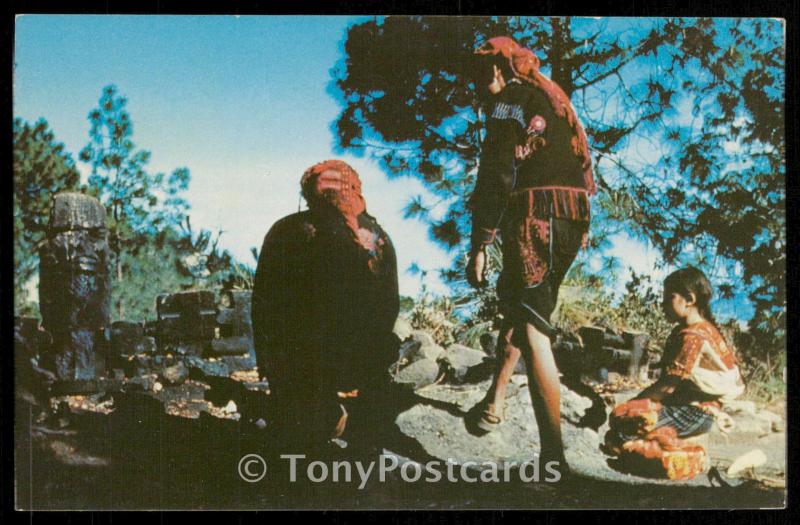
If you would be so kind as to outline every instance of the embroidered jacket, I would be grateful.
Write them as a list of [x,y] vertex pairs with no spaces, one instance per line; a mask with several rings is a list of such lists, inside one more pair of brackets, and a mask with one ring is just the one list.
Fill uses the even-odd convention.
[[474,247],[492,242],[508,205],[518,201],[522,205],[530,207],[538,218],[558,217],[589,222],[589,202],[582,162],[574,153],[572,143],[573,133],[567,121],[557,116],[545,94],[530,85],[512,80],[494,99],[487,113],[486,136],[482,146],[477,183],[470,202],[473,214],[472,242]]

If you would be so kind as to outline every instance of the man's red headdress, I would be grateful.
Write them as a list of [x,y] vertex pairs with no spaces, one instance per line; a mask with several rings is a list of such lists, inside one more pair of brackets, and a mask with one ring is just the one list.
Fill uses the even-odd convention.
[[[301,179],[301,188],[302,194],[312,211],[325,208],[338,210],[348,227],[353,233],[354,239],[360,244],[364,245],[364,235],[360,232],[357,217],[366,210],[366,204],[361,192],[361,181],[356,171],[345,162],[338,160],[327,160],[316,164],[306,170]],[[372,249],[370,244],[366,249]]]

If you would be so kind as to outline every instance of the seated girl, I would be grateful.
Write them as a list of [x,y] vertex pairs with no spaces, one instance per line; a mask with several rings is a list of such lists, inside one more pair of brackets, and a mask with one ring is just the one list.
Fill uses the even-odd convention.
[[704,448],[684,439],[708,432],[718,417],[724,417],[721,408],[724,403],[741,395],[745,387],[733,352],[720,333],[709,307],[712,291],[709,281],[701,271],[692,266],[671,273],[664,282],[663,308],[668,319],[678,324],[667,339],[661,364],[663,368],[660,379],[629,401],[615,407],[610,417],[610,429],[605,438],[605,451],[619,457],[618,465],[633,473],[678,479],[690,479],[707,468],[708,458]]

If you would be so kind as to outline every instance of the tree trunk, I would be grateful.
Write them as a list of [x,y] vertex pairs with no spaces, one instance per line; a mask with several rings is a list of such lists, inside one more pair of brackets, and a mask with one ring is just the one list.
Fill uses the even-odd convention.
[[574,85],[571,71],[566,66],[565,59],[565,55],[572,42],[571,33],[571,21],[567,18],[552,18],[552,36],[551,51],[549,59],[551,64],[551,79],[563,89],[569,99],[574,91]]

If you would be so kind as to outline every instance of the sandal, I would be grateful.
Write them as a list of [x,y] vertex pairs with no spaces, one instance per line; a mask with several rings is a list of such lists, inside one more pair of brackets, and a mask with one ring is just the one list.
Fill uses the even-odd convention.
[[483,431],[488,432],[494,431],[504,421],[505,411],[505,404],[499,411],[497,405],[493,403],[488,403],[484,405],[479,418],[477,419],[476,426]]

